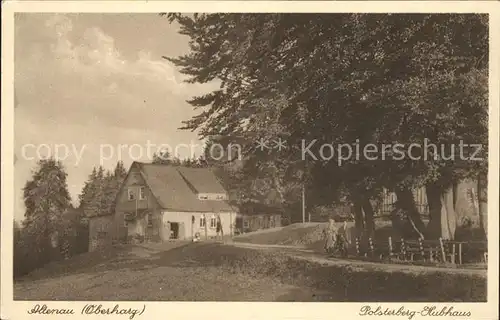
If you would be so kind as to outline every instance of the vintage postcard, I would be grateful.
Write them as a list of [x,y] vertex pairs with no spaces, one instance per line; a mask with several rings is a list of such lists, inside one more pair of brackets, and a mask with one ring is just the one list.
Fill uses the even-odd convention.
[[498,239],[500,8],[498,2],[254,1],[3,1],[2,6],[1,319],[93,319],[100,316],[116,319],[334,319],[498,319]]

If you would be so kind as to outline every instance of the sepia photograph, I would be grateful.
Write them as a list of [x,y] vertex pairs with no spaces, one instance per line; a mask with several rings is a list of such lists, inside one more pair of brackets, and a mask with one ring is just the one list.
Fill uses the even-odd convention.
[[[478,319],[467,306],[453,303],[491,303],[488,287],[490,267],[498,268],[498,248],[487,244],[498,241],[498,164],[498,150],[498,108],[498,99],[492,114],[491,83],[498,85],[498,52],[494,58],[490,41],[492,16],[487,12],[434,12],[264,12],[228,12],[198,9],[193,4],[176,13],[166,5],[154,12],[13,12],[12,84],[13,135],[8,154],[2,138],[2,282],[7,271],[14,301],[32,302],[22,315],[80,313],[80,309],[51,308],[49,301],[88,302],[80,314],[115,314],[137,319],[147,307],[143,302],[356,302],[352,316],[401,316],[408,319],[430,316],[459,319]],[[135,310],[104,302],[140,302]],[[13,186],[4,181],[4,171],[11,171]],[[2,109],[2,136],[10,133],[4,126],[4,105]],[[3,199],[13,202],[6,215]],[[483,314],[493,316],[495,311],[484,306]],[[489,67],[495,58],[495,80]],[[421,302],[421,308],[403,304]]]

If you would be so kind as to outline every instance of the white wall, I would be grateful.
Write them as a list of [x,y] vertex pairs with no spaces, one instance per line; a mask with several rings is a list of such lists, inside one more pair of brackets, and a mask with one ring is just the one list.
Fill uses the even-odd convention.
[[[179,212],[163,211],[162,216],[163,216],[162,220],[164,225],[169,221],[171,222],[184,223],[186,238],[190,238],[198,232],[203,239],[206,235],[210,237],[216,235],[216,228],[211,228],[210,224],[210,220],[212,216],[216,219],[217,215],[216,213],[186,212]],[[224,212],[220,214],[224,235],[230,235],[234,233],[236,218],[236,213],[232,212]],[[201,218],[204,214],[206,221],[206,228],[202,227],[200,223]],[[196,217],[193,225],[192,223],[192,216]]]

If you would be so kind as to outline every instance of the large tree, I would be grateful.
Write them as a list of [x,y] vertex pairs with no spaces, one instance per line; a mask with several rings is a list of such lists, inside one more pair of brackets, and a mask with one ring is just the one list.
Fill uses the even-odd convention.
[[[370,14],[197,14],[190,16],[170,13],[169,18],[180,25],[180,32],[190,37],[190,53],[177,58],[168,58],[190,77],[189,82],[205,83],[215,80],[220,81],[220,89],[188,101],[202,112],[185,123],[185,129],[198,130],[202,137],[219,135],[243,141],[246,160],[255,170],[248,176],[258,178],[259,173],[272,180],[274,190],[283,195],[281,187],[297,177],[282,175],[286,172],[300,172],[300,183],[311,189],[335,194],[345,189],[358,212],[366,211],[368,233],[373,230],[371,199],[378,196],[383,186],[392,189],[398,194],[398,204],[407,215],[417,232],[423,235],[424,227],[415,205],[411,188],[422,185],[438,185],[442,204],[450,185],[462,178],[477,174],[483,167],[470,162],[439,159],[412,160],[407,151],[403,160],[389,158],[375,161],[363,157],[347,159],[341,167],[334,161],[301,161],[299,146],[302,141],[318,141],[312,149],[317,155],[322,145],[359,142],[360,148],[372,143],[378,146],[389,143],[422,143],[426,138],[435,144],[479,141],[484,144],[487,134],[487,107],[486,92],[488,40],[487,21],[483,15]],[[255,141],[261,138],[267,140],[280,138],[286,141],[289,148],[279,153],[256,152]],[[317,177],[329,177],[334,182],[325,184]]]
[[51,159],[47,159],[38,161],[38,168],[34,171],[31,179],[27,181],[23,190],[26,210],[23,222],[25,228],[29,234],[33,245],[32,252],[40,258],[39,264],[47,263],[53,255],[52,250],[53,244],[52,240],[57,239],[63,215],[70,206],[70,197],[67,184],[67,175],[61,162]]

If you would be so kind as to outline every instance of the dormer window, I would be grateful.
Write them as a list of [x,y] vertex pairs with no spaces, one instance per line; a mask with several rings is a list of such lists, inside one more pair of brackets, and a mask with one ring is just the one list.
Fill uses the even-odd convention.
[[145,187],[140,187],[139,190],[139,200],[144,200],[146,197]]
[[201,193],[203,194],[198,194],[198,199],[201,200],[219,200],[219,201],[228,199],[226,194],[206,193]]

